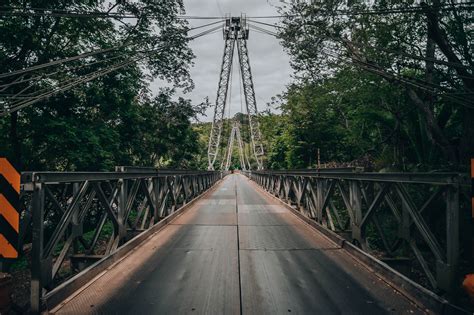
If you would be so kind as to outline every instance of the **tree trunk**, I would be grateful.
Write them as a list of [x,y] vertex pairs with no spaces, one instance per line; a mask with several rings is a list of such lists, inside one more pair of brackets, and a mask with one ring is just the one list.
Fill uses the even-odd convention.
[[[428,21],[428,27],[429,35],[434,41],[450,63],[454,64],[454,68],[463,83],[466,92],[470,92],[474,91],[474,77],[463,64],[454,51],[449,42],[445,31],[440,27],[438,17],[434,9],[426,4],[422,3],[423,8]],[[474,111],[472,103],[466,98],[466,104],[462,107],[463,117],[463,130],[461,138],[459,151],[460,159],[460,163],[463,165],[468,165],[470,160],[474,155]],[[439,5],[439,1],[434,1],[434,5]]]
[[[410,86],[406,85],[406,89],[410,98],[417,107],[421,110],[422,116],[425,120],[427,128],[427,135],[432,142],[432,143],[440,146],[446,159],[452,164],[457,165],[459,164],[455,149],[445,135],[442,129],[440,128],[434,112],[429,103],[424,100],[421,95]],[[377,74],[381,76],[390,83],[402,85],[404,83],[399,81],[391,75],[389,74],[377,64],[369,60],[359,52],[357,48],[349,41],[345,41],[346,46],[351,54],[353,61],[357,64],[362,66],[362,68]],[[370,70],[376,70],[375,72]]]
[[450,163],[457,165],[458,163],[456,152],[453,146],[449,141],[444,134],[442,130],[439,126],[435,116],[428,103],[423,101],[418,95],[411,87],[407,87],[408,95],[415,105],[421,110],[424,115],[423,116],[426,120],[428,131],[431,137],[441,148],[445,156]]

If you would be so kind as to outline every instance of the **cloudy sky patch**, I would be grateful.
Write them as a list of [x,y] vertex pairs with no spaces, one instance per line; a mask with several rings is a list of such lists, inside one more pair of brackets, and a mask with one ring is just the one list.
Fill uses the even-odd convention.
[[[266,104],[274,96],[281,93],[290,82],[291,70],[289,63],[289,58],[279,43],[279,40],[269,35],[258,33],[251,28],[248,43],[249,55],[258,107],[260,111],[266,109]],[[201,37],[191,42],[190,45],[196,55],[195,64],[191,71],[192,78],[195,84],[195,90],[183,96],[190,99],[196,104],[201,102],[208,96],[211,104],[215,104],[217,89],[224,46],[222,31]],[[194,16],[221,16],[229,13],[236,17],[244,13],[248,16],[265,16],[278,14],[276,9],[269,0],[184,0],[187,15]],[[232,80],[230,112],[231,116],[241,111],[241,100],[237,50],[235,50]],[[193,27],[213,22],[208,20],[190,20],[190,26]],[[207,117],[200,117],[201,121],[211,121],[214,109],[210,108],[207,112]],[[215,25],[194,31],[190,34],[196,34],[213,27]],[[156,82],[154,88],[158,87],[160,83]],[[265,22],[272,22],[277,20],[265,20]],[[225,114],[229,116],[229,109],[227,109]],[[246,104],[242,98],[243,106]]]

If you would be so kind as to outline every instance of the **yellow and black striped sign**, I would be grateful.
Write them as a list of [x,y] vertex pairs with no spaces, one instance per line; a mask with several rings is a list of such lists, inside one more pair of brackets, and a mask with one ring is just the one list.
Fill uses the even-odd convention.
[[0,258],[7,259],[13,259],[18,258],[18,245],[19,223],[20,219],[19,210],[20,178],[20,174],[6,158],[0,158]]

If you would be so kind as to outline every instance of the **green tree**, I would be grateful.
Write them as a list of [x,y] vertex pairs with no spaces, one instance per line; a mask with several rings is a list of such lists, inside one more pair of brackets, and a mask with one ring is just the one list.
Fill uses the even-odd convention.
[[[389,138],[400,141],[395,151],[406,150],[406,135],[414,148],[423,150],[416,155],[427,163],[436,163],[441,153],[446,163],[454,166],[467,164],[468,158],[473,152],[472,102],[465,96],[473,91],[472,60],[471,34],[467,30],[473,19],[469,11],[450,4],[433,1],[431,5],[423,5],[416,12],[380,13],[381,10],[403,9],[415,3],[403,1],[360,2],[356,5],[348,6],[342,1],[296,2],[282,8],[282,13],[287,16],[284,21],[284,28],[280,34],[284,45],[292,57],[292,64],[301,85],[321,83],[338,76],[341,71],[364,72],[354,77],[367,81],[373,81],[381,90],[372,90],[379,101],[365,105],[369,107],[379,106],[378,112],[384,112],[384,116],[395,116],[394,125],[399,132]],[[416,113],[394,110],[390,97],[398,94],[400,100],[399,105],[413,107]],[[342,88],[331,92],[334,99],[345,92]],[[364,92],[365,87],[358,91],[359,83],[352,88],[355,93]],[[397,93],[385,93],[387,85]],[[364,11],[371,10],[378,14],[359,14]]]
[[[83,0],[70,1],[10,0],[4,6],[36,14],[0,17],[0,65],[5,73],[75,56],[91,51],[106,49],[106,52],[13,76],[0,78],[0,106],[8,106],[15,101],[11,96],[20,93],[20,97],[27,99],[86,76],[94,72],[124,64],[116,70],[62,93],[55,94],[0,120],[0,151],[21,165],[22,169],[49,170],[109,170],[116,164],[186,166],[185,159],[196,150],[193,132],[190,128],[190,120],[201,107],[194,107],[185,99],[172,100],[174,92],[170,90],[163,91],[155,98],[151,98],[148,84],[150,77],[167,81],[175,87],[189,91],[194,86],[189,76],[189,69],[193,55],[187,44],[187,22],[177,17],[185,12],[182,1],[163,0],[158,2],[149,0],[108,2]],[[95,17],[55,16],[30,8],[42,8],[47,10],[108,11],[119,13],[135,14],[138,18],[129,20],[114,20]]]

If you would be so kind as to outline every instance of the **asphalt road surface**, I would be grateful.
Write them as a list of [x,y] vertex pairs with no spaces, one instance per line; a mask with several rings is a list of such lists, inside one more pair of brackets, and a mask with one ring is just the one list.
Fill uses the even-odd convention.
[[63,314],[296,314],[417,314],[424,313],[410,301],[352,258],[335,244],[305,223],[243,176],[235,174],[226,177],[215,190],[198,201],[188,210],[137,248],[128,256],[67,299],[51,312]]

